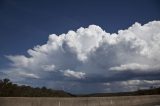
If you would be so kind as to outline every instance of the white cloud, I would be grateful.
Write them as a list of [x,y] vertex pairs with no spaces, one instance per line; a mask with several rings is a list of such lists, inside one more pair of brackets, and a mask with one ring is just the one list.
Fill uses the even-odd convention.
[[104,83],[104,86],[106,86],[106,89],[104,89],[108,92],[114,91],[118,91],[118,89],[121,91],[125,91],[123,92],[128,91],[134,91],[140,89],[147,89],[151,87],[160,87],[160,80],[129,80],[125,81],[118,81],[110,83]]
[[30,78],[34,78],[38,79],[40,77],[32,73],[20,72],[19,71],[19,75],[25,77]]
[[41,66],[44,71],[54,71],[55,67],[54,65],[43,65]]
[[132,64],[126,64],[114,67],[109,68],[109,70],[114,70],[121,71],[132,70],[136,71],[134,70],[148,70],[149,68],[149,66],[147,65],[143,65],[135,63],[130,63]]
[[[151,79],[154,78],[158,78],[160,74],[159,69],[160,71],[160,55],[159,57],[160,51],[160,21],[153,21],[143,25],[136,23],[127,29],[118,31],[118,33],[111,34],[106,32],[99,27],[95,25],[91,25],[87,28],[80,28],[76,31],[70,31],[66,34],[57,35],[53,34],[49,36],[47,43],[43,45],[38,45],[33,48],[28,50],[29,56],[21,55],[17,55],[15,56],[11,55],[6,57],[12,61],[11,66],[7,69],[2,69],[4,74],[11,76],[16,75],[16,77],[20,79],[24,75],[20,74],[15,74],[19,71],[13,71],[17,69],[21,70],[21,73],[26,72],[24,73],[34,73],[34,75],[28,74],[28,76],[37,76],[41,79],[48,81],[59,81],[63,82],[65,79],[65,77],[72,77],[82,79],[80,78],[88,77],[81,82],[82,83],[86,81],[90,81],[94,82],[94,80],[100,83],[114,80],[113,81],[117,80],[118,81],[123,79],[123,76],[128,80],[135,77],[138,78],[145,79],[146,77]],[[128,73],[132,72],[137,72],[137,71],[142,73],[137,73],[137,77]],[[73,71],[71,70],[81,70],[81,72]],[[128,74],[133,77],[127,77]],[[145,70],[150,73],[146,74]],[[61,70],[67,70],[62,72]],[[123,71],[127,69],[129,71]],[[144,72],[145,76],[142,76]],[[155,74],[158,77],[154,77]],[[69,81],[66,83],[70,83]]]
[[160,65],[156,64],[156,65],[151,64],[153,65],[140,64],[136,63],[131,63],[129,64],[125,64],[118,66],[110,67],[109,70],[114,71],[132,71],[137,73],[150,72],[157,72],[158,71],[159,73]]
[[[28,65],[29,59],[26,57],[22,55],[20,55],[14,56],[10,55],[5,57],[9,58],[12,62],[13,60],[13,64],[11,64],[15,67],[28,67]],[[15,61],[15,62],[14,63],[14,61]]]
[[85,73],[81,72],[76,72],[68,69],[64,71],[64,75],[68,77],[72,77],[76,78],[81,79],[85,78]]

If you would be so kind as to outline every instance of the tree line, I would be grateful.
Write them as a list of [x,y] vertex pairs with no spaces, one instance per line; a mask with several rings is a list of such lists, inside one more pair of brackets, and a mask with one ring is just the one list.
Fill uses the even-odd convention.
[[63,91],[61,90],[55,90],[49,89],[45,87],[41,87],[41,88],[38,87],[34,88],[30,86],[22,85],[21,86],[13,83],[8,79],[2,79],[4,80],[0,80],[0,97],[68,97],[75,96],[71,94]]

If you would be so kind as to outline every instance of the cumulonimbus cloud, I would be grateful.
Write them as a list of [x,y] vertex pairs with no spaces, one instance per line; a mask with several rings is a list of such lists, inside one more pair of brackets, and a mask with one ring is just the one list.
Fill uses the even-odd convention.
[[[2,72],[10,77],[14,80],[14,77],[19,78],[19,81],[24,79],[25,75],[25,81],[29,77],[30,79],[35,78],[34,79],[52,82],[52,81],[64,83],[77,83],[81,85],[87,83],[98,84],[102,84],[104,89],[105,89],[104,83],[114,83],[118,81],[122,81],[137,80],[144,82],[144,80],[152,81],[153,80],[159,80],[160,76],[160,21],[153,21],[143,25],[136,23],[132,25],[132,26],[125,30],[120,30],[116,33],[111,34],[106,32],[99,27],[95,25],[91,25],[87,28],[80,28],[76,31],[70,31],[66,34],[57,35],[55,34],[50,35],[46,44],[42,45],[38,45],[33,48],[28,50],[29,56],[21,55],[10,55],[5,57],[12,61],[11,66],[7,69],[2,69]],[[107,88],[113,87],[108,84]],[[57,85],[52,86],[54,87],[59,86],[57,82]],[[71,84],[66,84],[69,86],[74,86]],[[90,89],[90,87],[87,88]]]

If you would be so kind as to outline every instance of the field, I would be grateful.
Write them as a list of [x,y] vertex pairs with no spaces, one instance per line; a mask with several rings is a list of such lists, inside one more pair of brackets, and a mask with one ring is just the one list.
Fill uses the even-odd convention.
[[84,97],[66,98],[55,98],[37,97],[0,97],[0,106],[160,106],[160,95],[148,95],[146,96],[128,96],[110,97]]

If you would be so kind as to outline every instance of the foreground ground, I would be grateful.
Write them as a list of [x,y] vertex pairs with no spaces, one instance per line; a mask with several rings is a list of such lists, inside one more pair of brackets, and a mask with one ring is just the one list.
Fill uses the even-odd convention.
[[0,106],[160,106],[160,95],[147,95],[145,96],[129,96],[111,97],[85,97],[67,98],[45,98],[39,97],[35,98],[29,97],[0,97]]

